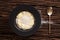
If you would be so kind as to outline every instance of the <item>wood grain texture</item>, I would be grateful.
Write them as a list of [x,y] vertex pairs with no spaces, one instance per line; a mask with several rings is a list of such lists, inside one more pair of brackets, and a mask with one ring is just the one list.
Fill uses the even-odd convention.
[[[0,40],[60,40],[60,1],[58,0],[0,0]],[[53,7],[53,13],[51,18],[53,19],[50,19],[58,25],[51,25],[52,27],[52,32],[49,37],[48,32],[48,24],[45,24],[41,25],[41,29],[40,27],[37,32],[31,36],[30,37],[26,37],[26,38],[20,36],[14,33],[8,23],[9,21],[8,22],[9,18],[9,14],[10,15],[12,10],[17,6],[15,5],[19,5],[17,4],[22,4],[31,5],[37,9],[41,14],[41,18],[43,18],[43,20],[48,20],[48,16],[46,11],[48,6],[55,6],[57,7]]]

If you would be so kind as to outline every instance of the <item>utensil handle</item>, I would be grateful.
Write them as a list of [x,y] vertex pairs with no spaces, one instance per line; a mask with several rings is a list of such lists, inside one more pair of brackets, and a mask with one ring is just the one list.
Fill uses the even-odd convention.
[[49,16],[49,35],[51,32],[51,23],[50,25],[51,20],[51,16]]

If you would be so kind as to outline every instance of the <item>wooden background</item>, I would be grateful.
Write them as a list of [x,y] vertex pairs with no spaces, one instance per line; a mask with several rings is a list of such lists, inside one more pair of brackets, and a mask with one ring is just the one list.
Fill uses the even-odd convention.
[[[60,24],[59,26],[60,22],[60,0],[0,0],[0,40],[60,40]],[[31,5],[37,9],[41,14],[41,18],[43,18],[43,20],[48,20],[48,16],[46,10],[48,6],[53,6],[53,13],[51,18],[53,18],[51,20],[59,25],[51,25],[52,29],[52,31],[50,32],[52,32],[49,37],[48,32],[48,24],[45,24],[41,25],[41,29],[40,27],[37,32],[31,36],[27,38],[22,37],[16,34],[12,31],[11,27],[9,27],[8,21],[10,12],[17,6],[15,5],[19,5],[17,4],[24,4]]]

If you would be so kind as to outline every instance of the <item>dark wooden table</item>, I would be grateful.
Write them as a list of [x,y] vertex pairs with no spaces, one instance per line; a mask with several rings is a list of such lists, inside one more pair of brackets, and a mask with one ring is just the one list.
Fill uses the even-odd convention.
[[[0,40],[60,40],[60,1],[58,0],[0,0]],[[41,14],[41,18],[44,18],[42,19],[47,21],[48,20],[47,9],[48,6],[54,6],[53,9],[53,13],[51,19],[51,20],[57,24],[57,25],[52,24],[51,26],[52,28],[51,33],[52,34],[48,35],[48,24],[43,24],[42,23],[41,28],[39,28],[37,32],[31,36],[27,38],[22,37],[14,33],[8,23],[9,15],[12,13],[10,13],[16,6],[17,5],[20,4],[24,4],[31,5],[37,9]]]

